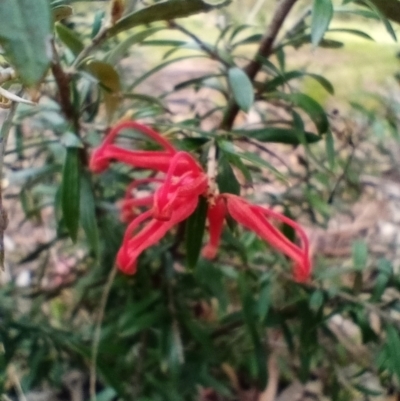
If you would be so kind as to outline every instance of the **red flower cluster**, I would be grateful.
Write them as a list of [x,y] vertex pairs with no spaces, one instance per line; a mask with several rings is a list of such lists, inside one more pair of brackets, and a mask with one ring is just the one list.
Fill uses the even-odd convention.
[[[117,265],[124,273],[135,274],[138,257],[144,250],[157,243],[174,226],[187,219],[196,209],[200,196],[207,196],[209,203],[207,218],[209,225],[209,241],[203,249],[203,257],[211,259],[215,257],[218,249],[226,213],[245,227],[253,231],[273,247],[294,261],[294,274],[297,281],[306,281],[311,274],[311,264],[308,239],[302,228],[294,221],[284,215],[267,208],[251,204],[242,198],[232,194],[210,194],[207,175],[198,163],[189,153],[177,150],[164,138],[158,133],[145,125],[132,121],[124,121],[113,127],[101,145],[92,154],[90,161],[90,169],[94,172],[99,173],[107,169],[111,161],[119,161],[136,168],[148,169],[164,173],[163,178],[148,178],[135,180],[127,189],[125,198],[121,201],[121,219],[128,224],[121,247],[117,256]],[[133,129],[150,137],[164,149],[157,151],[131,151],[114,144],[115,137],[124,129]],[[301,245],[297,245],[291,241],[271,223],[271,219],[291,226],[298,235]],[[157,186],[153,194],[140,198],[134,198],[133,191],[142,184],[156,184]],[[146,211],[136,215],[137,207],[147,207]]]

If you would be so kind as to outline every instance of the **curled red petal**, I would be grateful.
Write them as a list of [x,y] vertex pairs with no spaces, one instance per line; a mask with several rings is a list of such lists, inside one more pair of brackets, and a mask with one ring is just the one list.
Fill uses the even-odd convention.
[[159,184],[163,182],[161,178],[149,177],[147,178],[133,180],[127,188],[125,194],[124,199],[119,202],[120,216],[120,220],[126,223],[132,220],[136,217],[136,208],[143,206],[151,206],[153,203],[154,195],[150,195],[139,198],[134,197],[133,193],[135,189],[142,185],[157,183],[155,184]]
[[207,259],[215,259],[219,246],[221,236],[226,213],[226,208],[224,199],[219,195],[215,200],[214,204],[209,206],[207,213],[207,217],[209,224],[209,240],[207,244],[203,247],[202,253],[203,257]]
[[[102,144],[93,151],[89,163],[89,168],[94,172],[99,173],[107,169],[111,161],[119,161],[138,168],[143,168],[167,172],[173,155],[177,152],[170,142],[160,135],[159,133],[143,124],[133,121],[124,121],[114,126],[107,134]],[[132,151],[113,144],[116,137],[122,130],[128,128],[133,129],[147,135],[164,148],[164,150],[156,151]],[[181,173],[185,172],[190,167],[185,160],[176,168]]]
[[[154,170],[158,171],[167,172],[173,155],[164,151],[132,151],[113,145],[105,145],[98,148],[93,151],[90,160],[89,167],[93,172],[98,173],[102,172],[108,168],[111,161],[118,161],[129,165],[136,168],[141,168]],[[188,165],[184,164],[180,166],[180,171],[186,171]]]
[[144,206],[151,206],[153,203],[154,195],[150,195],[145,197],[134,199],[135,198],[128,199],[124,199],[119,202],[120,214],[120,218],[121,222],[126,223],[132,220],[137,216],[135,212],[136,212],[136,208]]
[[[134,274],[136,271],[136,265],[137,259],[142,252],[149,247],[157,243],[160,239],[164,237],[171,228],[189,217],[197,207],[198,199],[192,199],[176,205],[172,213],[171,218],[167,221],[162,221],[152,218],[152,210],[145,212],[133,220],[128,227],[124,236],[123,243],[117,255],[117,265],[121,271],[127,274]],[[134,233],[139,229],[140,225],[149,219],[149,221],[138,233]]]
[[[190,154],[186,152],[178,152],[173,157],[163,184],[156,192],[154,198],[154,217],[161,220],[168,220],[170,217],[176,202],[182,200],[182,198],[197,198],[207,190],[207,177],[203,172],[200,167]],[[188,168],[186,172],[179,177],[179,167],[183,161],[186,161]]]
[[[229,194],[223,194],[227,202],[227,208],[229,213],[234,219],[247,228],[253,231],[259,236],[269,243],[272,247],[283,253],[294,261],[294,275],[297,280],[304,281],[308,279],[311,273],[312,265],[309,253],[309,242],[307,236],[301,226],[284,215],[263,207],[251,204],[237,196]],[[281,221],[293,227],[300,238],[301,242],[301,247],[293,243],[281,232],[268,221],[267,217],[272,217]]]
[[175,153],[176,151],[172,144],[159,133],[151,128],[141,123],[134,121],[122,121],[111,128],[105,139],[103,143],[106,144],[110,144],[114,141],[116,136],[124,129],[132,129],[144,134],[151,138],[165,149],[169,151],[169,153]]

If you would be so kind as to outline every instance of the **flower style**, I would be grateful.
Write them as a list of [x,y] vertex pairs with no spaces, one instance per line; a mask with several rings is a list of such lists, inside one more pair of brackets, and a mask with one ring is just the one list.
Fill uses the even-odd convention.
[[[219,194],[210,194],[207,175],[198,163],[189,153],[177,150],[161,135],[147,126],[131,121],[125,121],[112,128],[100,147],[93,152],[90,162],[90,168],[95,172],[105,171],[111,161],[119,161],[134,167],[154,170],[166,174],[163,178],[153,177],[135,180],[128,187],[124,198],[121,203],[121,220],[129,223],[120,249],[117,256],[117,266],[126,274],[136,273],[137,259],[142,252],[162,239],[171,228],[188,218],[196,209],[201,195],[210,200],[207,215],[209,225],[209,240],[202,252],[203,257],[213,259],[217,254],[226,214],[248,229],[253,231],[274,248],[294,261],[294,276],[297,281],[306,281],[311,273],[311,262],[308,238],[301,226],[284,215],[267,208],[252,204],[239,196],[227,193]],[[131,151],[113,144],[117,135],[125,128],[134,129],[150,137],[164,149],[157,151]],[[272,224],[271,219],[291,226],[300,238],[300,245],[295,244]],[[140,198],[135,198],[132,193],[138,186],[151,183],[160,184],[153,194]],[[143,213],[137,215],[137,208],[148,207]]]
[[145,184],[154,183],[162,183],[161,179],[149,177],[150,178],[139,179],[135,180],[127,187],[124,199],[119,202],[120,212],[120,220],[125,223],[128,223],[136,217],[136,212],[138,207],[147,206],[151,206],[153,202],[154,196],[153,194],[140,198],[134,198],[133,193],[134,190],[141,185]]
[[[101,145],[101,146],[94,150],[90,158],[89,167],[94,173],[100,173],[106,170],[109,166],[110,162],[116,160],[120,162],[125,163],[133,167],[148,169],[165,172],[168,171],[170,162],[172,157],[178,151],[169,142],[158,133],[145,125],[132,121],[125,121],[118,124],[112,128]],[[133,129],[146,135],[163,147],[164,151],[132,151],[113,144],[116,136],[125,129]],[[184,173],[188,167],[185,160],[183,158],[181,162],[177,167],[177,172]]]

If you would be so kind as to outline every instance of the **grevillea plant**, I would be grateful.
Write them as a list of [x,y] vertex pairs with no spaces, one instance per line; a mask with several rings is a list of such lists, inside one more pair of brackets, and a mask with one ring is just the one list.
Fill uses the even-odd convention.
[[[233,194],[219,192],[213,183],[213,177],[208,177],[196,160],[188,152],[178,151],[157,132],[142,124],[131,121],[116,124],[109,132],[101,145],[92,153],[90,164],[91,170],[98,173],[108,168],[110,161],[122,162],[137,168],[143,168],[165,173],[165,177],[134,180],[128,187],[127,194],[121,204],[121,220],[129,223],[122,244],[117,256],[117,265],[124,273],[132,274],[136,272],[138,256],[146,249],[159,241],[171,228],[184,221],[193,214],[199,202],[199,197],[206,197],[208,205],[207,217],[209,226],[210,239],[203,252],[204,258],[213,259],[217,253],[225,217],[227,213],[235,220],[258,235],[273,247],[294,261],[294,275],[297,280],[304,281],[309,278],[311,271],[310,249],[307,236],[302,228],[294,221],[285,216],[270,209],[251,204],[241,197]],[[124,149],[114,144],[116,137],[120,131],[128,128],[137,130],[149,136],[165,149],[161,151],[133,151]],[[132,190],[139,185],[150,182],[160,184],[153,194],[140,200],[130,196]],[[294,229],[301,242],[300,246],[293,243],[269,221],[274,220],[288,225]],[[143,213],[136,215],[135,209],[141,206],[148,207]]]
[[[313,398],[349,401],[379,395],[400,393],[399,277],[390,257],[379,248],[379,259],[370,254],[363,238],[348,246],[352,256],[333,259],[321,247],[328,242],[324,232],[339,211],[349,220],[351,208],[362,192],[361,175],[373,171],[369,164],[375,149],[383,161],[397,149],[387,138],[386,126],[398,131],[398,103],[379,115],[368,110],[369,105],[350,103],[367,116],[365,128],[359,115],[346,116],[329,106],[336,103],[334,83],[351,92],[344,80],[351,65],[351,49],[357,48],[356,63],[360,63],[363,46],[381,20],[390,35],[397,36],[390,21],[400,22],[399,0],[121,0],[97,1],[63,0],[1,0],[0,7],[0,131],[0,264],[7,273],[0,273],[0,401],[32,399],[30,392],[44,390],[60,401],[68,391],[71,399],[89,401],[259,401],[288,399],[298,389],[293,399]],[[379,148],[370,140],[370,129],[381,129]],[[315,74],[333,63],[336,74]],[[380,54],[379,45],[369,44],[365,52]],[[340,51],[355,34],[358,42]],[[358,29],[367,18],[368,33]],[[386,43],[382,58],[391,52]],[[356,14],[356,28],[350,24]]]

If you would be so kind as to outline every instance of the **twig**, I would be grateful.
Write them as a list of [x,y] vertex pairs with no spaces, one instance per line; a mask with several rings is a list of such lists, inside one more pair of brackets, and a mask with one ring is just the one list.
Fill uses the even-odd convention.
[[91,401],[96,401],[96,370],[98,351],[100,341],[101,333],[101,328],[104,317],[105,309],[108,300],[109,294],[117,272],[116,266],[114,266],[109,275],[102,294],[99,311],[96,324],[92,346],[92,352],[90,364],[90,389],[89,387]]
[[169,27],[177,29],[194,40],[204,52],[208,54],[213,60],[217,60],[218,61],[222,64],[227,67],[230,67],[229,63],[223,59],[221,57],[216,50],[213,50],[205,43],[198,37],[194,34],[181,25],[177,23],[174,21],[170,21],[169,23]]
[[243,137],[239,139],[239,141],[246,142],[256,147],[260,150],[270,155],[270,156],[275,158],[280,162],[289,170],[291,170],[290,166],[277,154],[255,140],[252,139],[247,137]]
[[106,24],[99,30],[98,34],[94,37],[89,45],[84,48],[83,49],[76,58],[71,66],[71,70],[68,72],[73,73],[74,71],[85,58],[97,47],[107,38],[109,29],[109,25],[107,24]]
[[[273,50],[273,45],[281,27],[288,14],[297,0],[281,0],[278,4],[276,8],[271,22],[262,40],[255,56],[244,69],[249,78],[253,82],[262,65],[259,57],[268,58]],[[232,98],[229,103],[222,122],[220,128],[229,131],[232,127],[237,115],[239,111],[239,107]]]
[[70,93],[70,88],[69,86],[71,78],[69,74],[68,74],[62,69],[57,51],[54,41],[52,41],[53,53],[53,58],[51,66],[51,70],[55,80],[58,89],[60,101],[61,108],[65,116],[73,125],[75,132],[75,134],[79,135],[79,121],[78,117],[71,100]]
[[332,204],[338,188],[341,182],[346,176],[351,165],[355,152],[356,149],[352,141],[350,139],[349,144],[351,147],[351,152],[349,156],[345,166],[344,167],[342,173],[337,180],[332,190],[330,195],[329,195],[327,203]]

